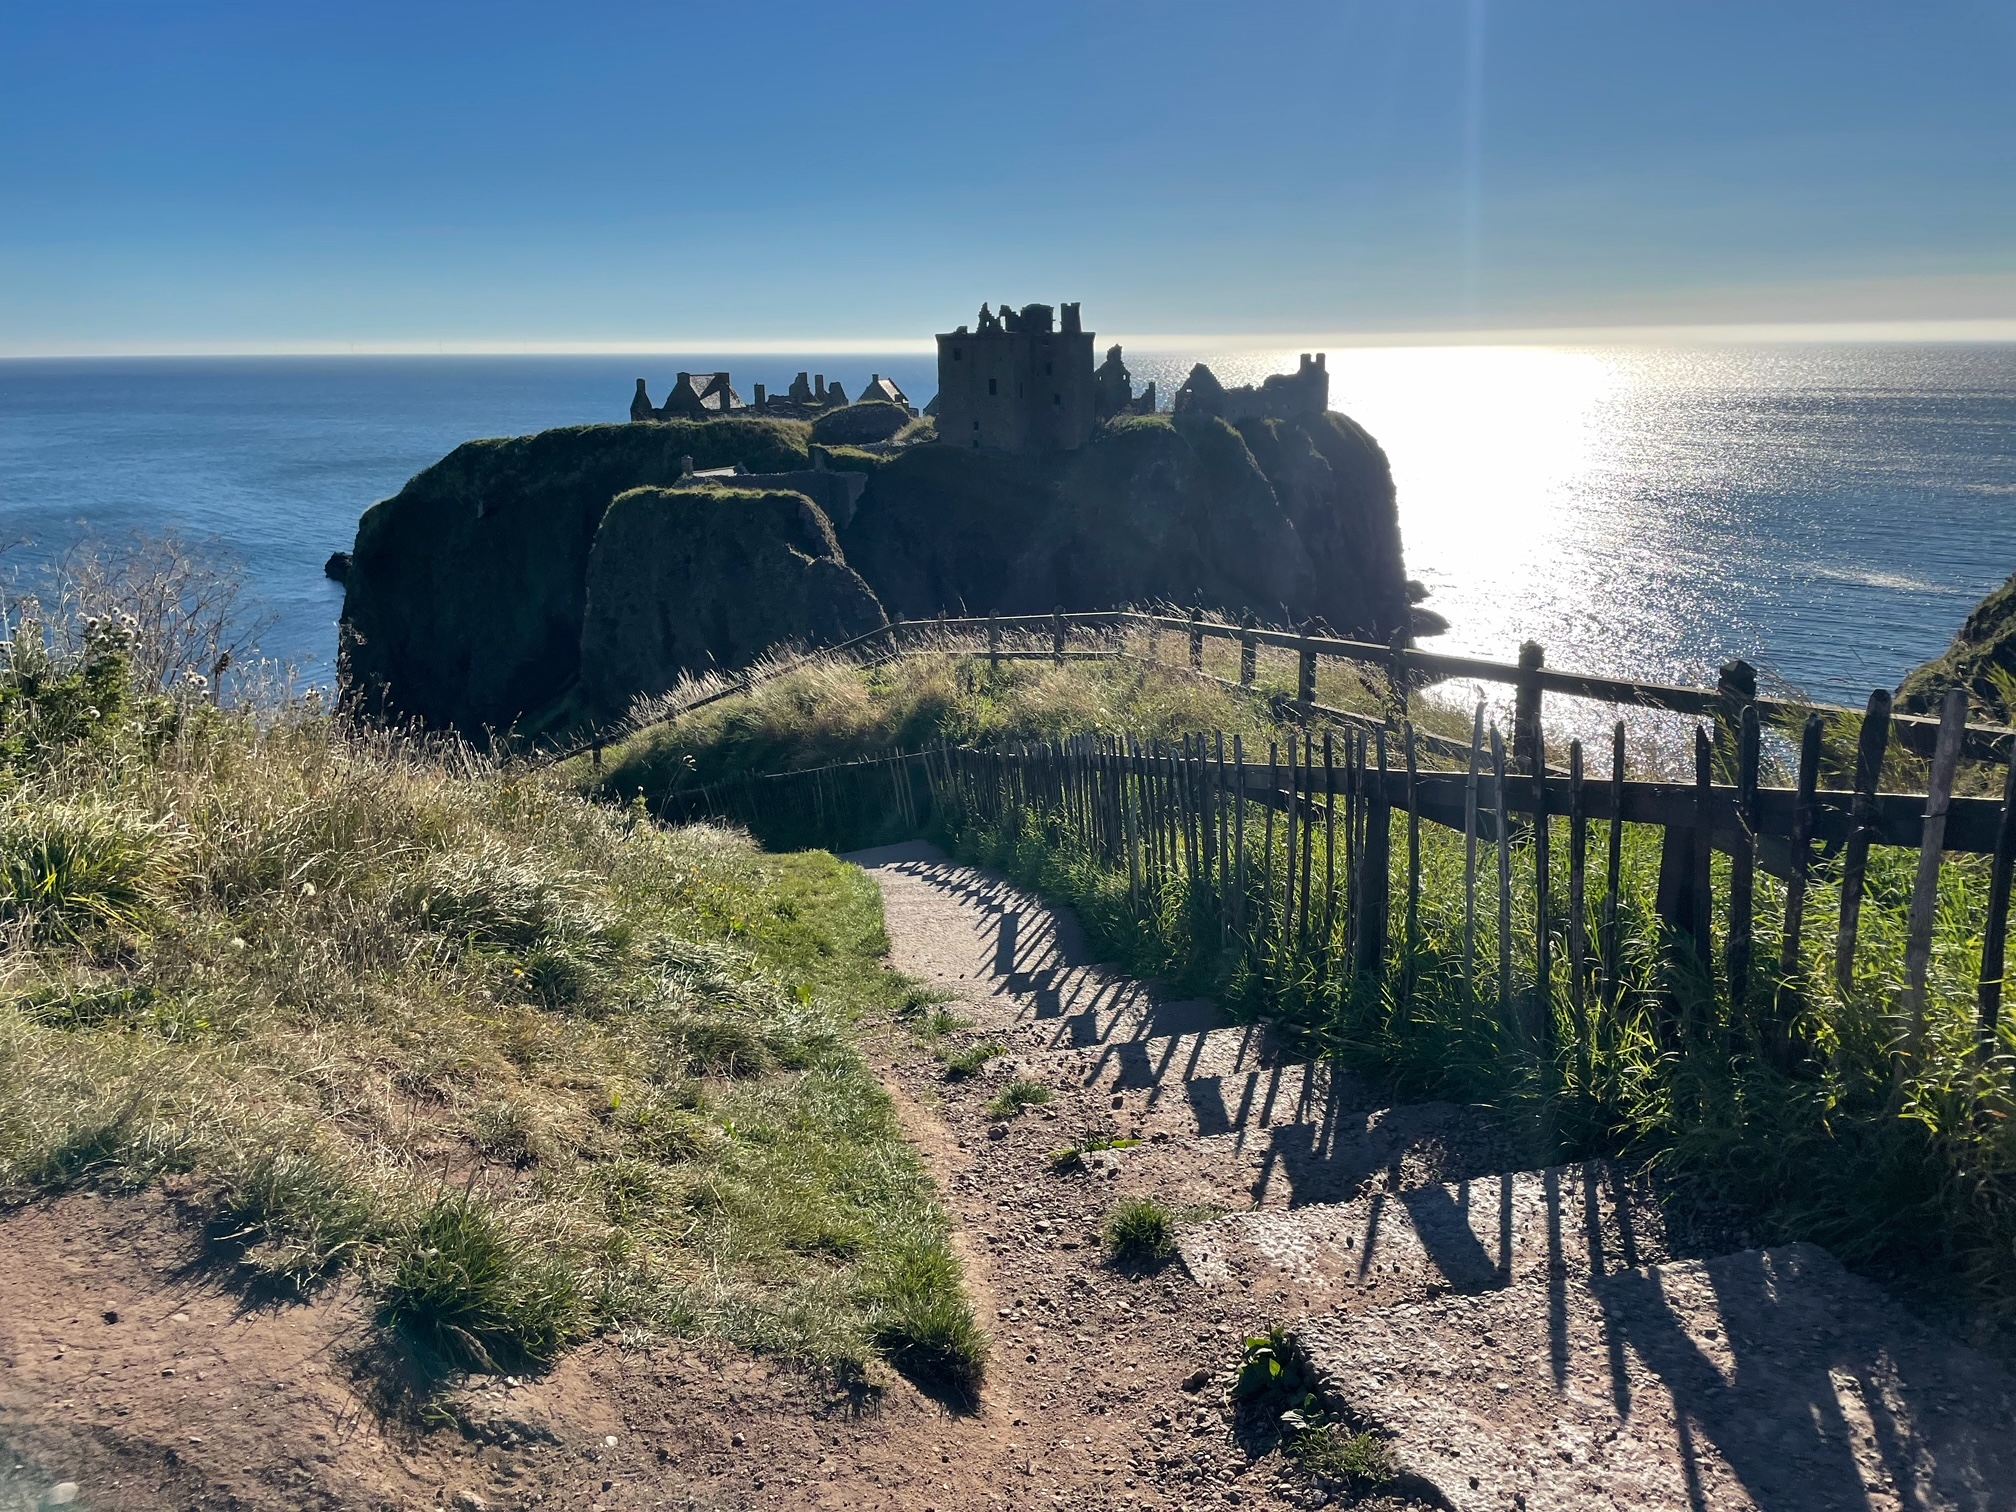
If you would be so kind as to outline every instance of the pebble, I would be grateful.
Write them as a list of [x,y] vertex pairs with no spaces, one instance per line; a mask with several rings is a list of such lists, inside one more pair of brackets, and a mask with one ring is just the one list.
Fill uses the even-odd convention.
[[485,1512],[486,1504],[483,1498],[474,1491],[465,1489],[457,1493],[453,1504],[462,1512]]
[[42,1499],[42,1504],[49,1507],[73,1504],[81,1491],[76,1481],[64,1481],[56,1484],[47,1491]]

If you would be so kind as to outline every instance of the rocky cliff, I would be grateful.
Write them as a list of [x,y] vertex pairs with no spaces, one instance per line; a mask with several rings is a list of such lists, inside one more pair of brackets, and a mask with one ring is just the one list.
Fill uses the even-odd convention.
[[940,611],[1036,613],[1058,605],[1085,609],[1161,600],[1257,613],[1268,621],[1323,619],[1335,630],[1383,637],[1409,620],[1391,470],[1375,442],[1344,415],[1328,413],[1307,419],[1247,421],[1236,427],[1218,418],[1125,417],[1109,424],[1088,447],[1053,457],[1033,458],[932,446],[903,452],[876,468],[841,544],[891,612],[918,618]]
[[643,488],[617,495],[604,517],[589,554],[580,645],[579,717],[592,724],[606,723],[621,715],[636,696],[663,693],[684,673],[743,666],[780,642],[831,645],[868,632],[887,622],[876,596],[844,560],[827,516],[804,494],[727,488]]
[[2016,691],[2016,575],[1985,598],[1970,614],[1946,654],[1911,671],[1900,686],[1897,708],[1910,712],[1936,713],[1945,690],[1955,685],[1966,685],[1977,707],[2001,723],[2011,719]]
[[[515,726],[548,729],[613,718],[636,694],[664,689],[684,670],[740,664],[780,640],[834,641],[872,626],[882,614],[1032,613],[1164,601],[1255,613],[1272,622],[1319,618],[1335,630],[1381,638],[1410,621],[1392,480],[1379,446],[1347,417],[1331,413],[1289,419],[1123,416],[1078,451],[1037,458],[922,444],[888,455],[837,451],[832,465],[869,474],[846,490],[816,486],[803,423],[732,419],[585,427],[462,446],[363,516],[348,577],[344,617],[344,698],[353,709],[472,733]],[[739,464],[753,474],[799,471],[800,482],[732,478],[699,498],[683,480],[686,458],[700,471]],[[860,487],[848,519],[834,508]]]
[[555,429],[528,437],[467,442],[362,516],[347,578],[342,635],[344,697],[354,709],[471,733],[508,727],[556,699],[578,676],[589,550],[614,497],[635,487],[676,484],[688,457],[699,470],[741,463],[752,471],[781,471],[809,466],[805,426],[791,422],[725,419]]

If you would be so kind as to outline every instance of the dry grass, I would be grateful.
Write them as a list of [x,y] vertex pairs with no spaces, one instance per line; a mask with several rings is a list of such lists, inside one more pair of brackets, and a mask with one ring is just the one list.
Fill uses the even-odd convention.
[[[851,1044],[855,1022],[899,1008],[908,986],[882,968],[879,900],[871,883],[826,855],[766,858],[741,834],[705,826],[665,832],[637,812],[592,804],[538,771],[493,767],[466,749],[349,732],[309,711],[253,717],[155,701],[103,722],[90,737],[13,746],[0,786],[0,1194],[17,1201],[68,1186],[166,1183],[205,1222],[248,1283],[297,1290],[353,1267],[382,1300],[384,1317],[452,1361],[477,1368],[539,1365],[588,1332],[718,1334],[830,1369],[859,1371],[876,1350],[970,1388],[983,1356],[929,1182],[900,1137],[889,1102]],[[37,729],[17,698],[13,726]]]

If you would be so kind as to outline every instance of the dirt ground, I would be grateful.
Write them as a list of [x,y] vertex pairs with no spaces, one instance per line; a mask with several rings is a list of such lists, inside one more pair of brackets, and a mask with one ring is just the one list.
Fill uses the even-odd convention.
[[[955,1219],[976,1307],[994,1343],[986,1387],[978,1404],[941,1404],[891,1373],[855,1395],[725,1345],[589,1343],[541,1379],[475,1378],[428,1390],[353,1288],[339,1285],[304,1304],[248,1300],[170,1193],[67,1195],[0,1218],[0,1512],[59,1504],[87,1508],[847,1508],[1213,1508],[1317,1505],[1333,1498],[1236,1435],[1224,1392],[1243,1336],[1282,1320],[1285,1292],[1202,1291],[1174,1263],[1151,1275],[1122,1274],[1104,1261],[1098,1230],[1119,1194],[1151,1193],[1200,1211],[1250,1206],[1269,1177],[1232,1124],[1211,1140],[1119,1071],[1104,1077],[1096,1045],[1059,1045],[1038,1028],[983,1076],[956,1083],[915,1035],[896,1025],[867,1044]],[[1047,1082],[1057,1101],[1005,1124],[988,1119],[984,1104],[1016,1073]],[[1059,1175],[1048,1157],[1090,1131],[1138,1134],[1142,1142]],[[1435,1176],[1438,1131],[1365,1157],[1418,1180]],[[947,972],[980,975],[964,941],[939,942]],[[1013,983],[996,1001],[1005,1025],[1028,995]],[[1003,984],[974,982],[976,1003]]]

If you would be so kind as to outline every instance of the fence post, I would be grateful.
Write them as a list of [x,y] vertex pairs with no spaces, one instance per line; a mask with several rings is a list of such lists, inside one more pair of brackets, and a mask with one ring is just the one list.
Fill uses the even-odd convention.
[[1743,705],[1737,732],[1737,826],[1732,854],[1728,935],[1725,944],[1726,971],[1733,1010],[1739,1016],[1747,999],[1753,950],[1754,882],[1760,749],[1760,727],[1755,703]]
[[1065,658],[1065,653],[1067,629],[1064,610],[1061,605],[1054,610],[1052,618],[1052,648],[1054,661],[1061,665]]
[[1409,687],[1405,663],[1405,655],[1408,631],[1401,629],[1393,632],[1389,640],[1388,676],[1390,695],[1396,719],[1404,723],[1410,719]]
[[1789,1059],[1791,1029],[1802,1001],[1799,986],[1804,902],[1811,860],[1811,847],[1823,726],[1820,715],[1810,715],[1803,729],[1792,826],[1790,875],[1787,882],[1784,925],[1779,962],[1780,981],[1773,1049]]
[[2016,751],[2013,755],[2005,779],[2005,787],[1992,869],[1977,999],[1978,1018],[1977,1035],[1980,1056],[1993,1055],[1998,1040],[2012,874],[2016,867]]
[[1544,652],[1540,643],[1529,641],[1521,645],[1518,658],[1519,676],[1516,689],[1513,740],[1513,758],[1517,769],[1530,774],[1543,774],[1545,769],[1545,748],[1542,724],[1542,692],[1538,675],[1544,663]]
[[991,612],[988,617],[987,636],[987,643],[990,672],[999,672],[1000,658],[1002,636],[998,614]]
[[1930,774],[1917,873],[1909,918],[1906,960],[1906,1005],[1910,1020],[1909,1059],[1915,1063],[1921,1058],[1926,1016],[1926,985],[1937,904],[1937,890],[1944,849],[1944,833],[1960,752],[1964,740],[1968,695],[1964,686],[1948,690],[1942,702],[1939,730]]
[[1390,913],[1390,802],[1387,790],[1388,761],[1384,728],[1373,732],[1377,767],[1368,797],[1364,874],[1367,906],[1362,925],[1360,971],[1376,980],[1382,979]]
[[1733,772],[1740,761],[1740,742],[1744,710],[1754,704],[1757,692],[1757,675],[1753,666],[1737,657],[1719,668],[1717,682],[1718,708],[1716,719],[1715,745],[1724,772]]
[[1306,711],[1316,701],[1316,681],[1317,659],[1316,653],[1309,641],[1309,633],[1314,621],[1306,621],[1298,628],[1301,639],[1298,651],[1297,699]]
[[1603,964],[1606,1001],[1614,1005],[1620,996],[1621,981],[1620,934],[1620,899],[1624,788],[1626,777],[1626,725],[1621,719],[1614,724],[1612,761],[1612,819],[1607,838],[1606,889],[1603,922]]
[[1586,854],[1588,826],[1584,785],[1584,756],[1581,741],[1577,739],[1570,744],[1570,818],[1569,829],[1570,853],[1568,940],[1570,968],[1570,994],[1578,1053],[1587,1067],[1590,1050],[1585,996],[1587,947],[1586,918]]
[[1257,618],[1252,610],[1248,609],[1241,617],[1240,656],[1240,671],[1239,680],[1242,686],[1251,687],[1255,681],[1257,670]]
[[1876,800],[1889,733],[1892,698],[1888,690],[1875,689],[1870,696],[1859,735],[1851,828],[1844,855],[1835,965],[1836,982],[1844,997],[1852,990],[1854,975],[1854,963],[1868,856],[1875,831]]
[[1203,622],[1203,612],[1201,607],[1193,607],[1189,614],[1189,664],[1192,670],[1202,671],[1204,665],[1203,652],[1204,643]]

